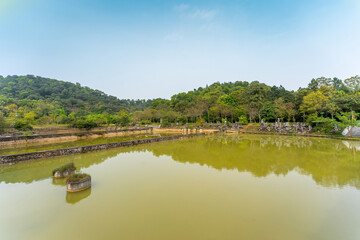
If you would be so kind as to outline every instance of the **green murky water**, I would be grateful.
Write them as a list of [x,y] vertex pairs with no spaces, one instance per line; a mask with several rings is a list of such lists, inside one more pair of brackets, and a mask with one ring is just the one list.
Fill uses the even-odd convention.
[[[30,162],[0,167],[0,239],[328,239],[360,239],[360,154],[360,143],[326,139],[317,139],[297,137],[245,135],[216,135],[164,142]],[[67,194],[63,180],[52,180],[51,171],[56,167],[72,160],[80,170],[92,175],[92,188],[80,193]]]
[[120,136],[112,137],[84,138],[72,141],[53,142],[43,143],[40,142],[36,143],[32,142],[9,146],[11,145],[6,145],[0,146],[0,155],[5,155],[22,153],[39,151],[64,148],[74,147],[87,145],[91,145],[116,142],[133,140],[160,137],[180,134],[182,133],[178,133],[156,134],[149,133],[145,134],[132,134]]

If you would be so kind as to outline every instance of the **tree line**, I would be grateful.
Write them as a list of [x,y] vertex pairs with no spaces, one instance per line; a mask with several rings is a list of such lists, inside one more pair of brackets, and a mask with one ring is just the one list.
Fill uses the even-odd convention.
[[0,77],[0,110],[3,118],[2,122],[14,123],[18,121],[31,124],[75,124],[79,122],[79,126],[89,123],[104,124],[119,124],[124,126],[133,122],[143,124],[160,123],[164,126],[175,124],[195,123],[201,125],[207,122],[239,122],[243,124],[250,122],[258,122],[262,119],[271,123],[279,117],[282,121],[297,122],[304,122],[328,130],[334,123],[347,124],[357,124],[356,119],[360,112],[360,77],[356,76],[345,79],[323,77],[312,79],[306,88],[300,88],[296,91],[288,90],[281,86],[271,86],[255,81],[251,82],[241,81],[223,83],[217,82],[205,87],[200,87],[191,91],[175,94],[169,99],[160,98],[149,100],[122,100],[99,91],[77,84],[29,75],[25,76],[16,76]]

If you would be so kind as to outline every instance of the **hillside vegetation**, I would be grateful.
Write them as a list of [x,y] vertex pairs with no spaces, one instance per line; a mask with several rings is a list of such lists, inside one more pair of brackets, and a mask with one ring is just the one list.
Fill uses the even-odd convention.
[[244,124],[260,120],[273,121],[278,118],[284,121],[297,122],[295,121],[306,122],[327,131],[336,123],[357,125],[356,119],[360,110],[360,77],[356,76],[343,80],[336,78],[327,78],[323,77],[311,80],[307,88],[301,88],[296,91],[290,91],[281,86],[271,86],[255,81],[250,83],[245,81],[222,83],[217,82],[209,86],[199,88],[189,92],[176,94],[169,99],[137,100],[122,100],[99,91],[77,84],[45,78],[29,75],[25,76],[16,76],[0,77],[0,111],[4,119],[0,121],[13,126],[18,121],[23,124],[72,124],[77,127],[85,127],[90,122],[89,128],[101,124],[117,123],[125,126],[132,122],[145,124],[161,122],[165,127],[171,123],[181,123],[192,122],[201,125],[207,122],[239,122]]
[[131,111],[144,109],[146,105],[145,100],[121,100],[113,96],[108,95],[101,91],[92,89],[88,87],[82,87],[78,82],[77,84],[46,78],[28,75],[26,76],[12,76],[4,77],[0,76],[0,92],[2,104],[9,104],[14,103],[21,107],[36,107],[42,103],[45,103],[54,107],[64,109],[66,113],[73,112],[81,112],[85,115],[91,113],[115,113],[121,110]]

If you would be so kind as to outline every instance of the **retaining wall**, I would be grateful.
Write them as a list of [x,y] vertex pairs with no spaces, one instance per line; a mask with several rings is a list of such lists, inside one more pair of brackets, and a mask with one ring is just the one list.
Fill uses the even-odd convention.
[[55,138],[62,137],[77,136],[94,135],[98,135],[110,133],[117,133],[128,132],[143,131],[150,130],[150,128],[141,128],[137,129],[117,130],[104,131],[100,131],[71,133],[54,134],[40,135],[17,136],[9,137],[0,137],[0,142],[6,142],[24,140],[42,139],[47,138]]
[[48,158],[52,157],[70,155],[90,152],[109,149],[121,147],[124,147],[136,145],[164,141],[182,138],[187,137],[191,137],[205,135],[205,133],[197,133],[195,134],[179,135],[162,137],[156,138],[145,139],[126,141],[111,143],[100,144],[75,147],[59,149],[34,152],[17,154],[7,155],[0,155],[0,164],[12,164],[25,161]]

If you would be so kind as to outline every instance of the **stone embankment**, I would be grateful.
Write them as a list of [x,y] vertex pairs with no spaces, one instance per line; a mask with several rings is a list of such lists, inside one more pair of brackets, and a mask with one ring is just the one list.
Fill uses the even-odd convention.
[[3,142],[19,141],[24,140],[29,140],[42,139],[50,138],[71,137],[71,136],[80,137],[86,135],[99,135],[111,133],[126,133],[142,131],[147,131],[152,129],[150,128],[139,128],[137,129],[116,130],[104,131],[95,131],[72,133],[51,134],[41,135],[31,135],[4,137],[0,137],[0,143]]
[[12,164],[30,160],[50,158],[53,157],[84,153],[103,150],[122,147],[126,147],[135,145],[151,143],[164,141],[178,139],[186,137],[191,137],[205,135],[205,133],[196,133],[194,134],[178,135],[161,137],[155,138],[135,140],[118,142],[93,145],[75,147],[59,149],[34,152],[25,153],[8,155],[0,155],[0,164]]

